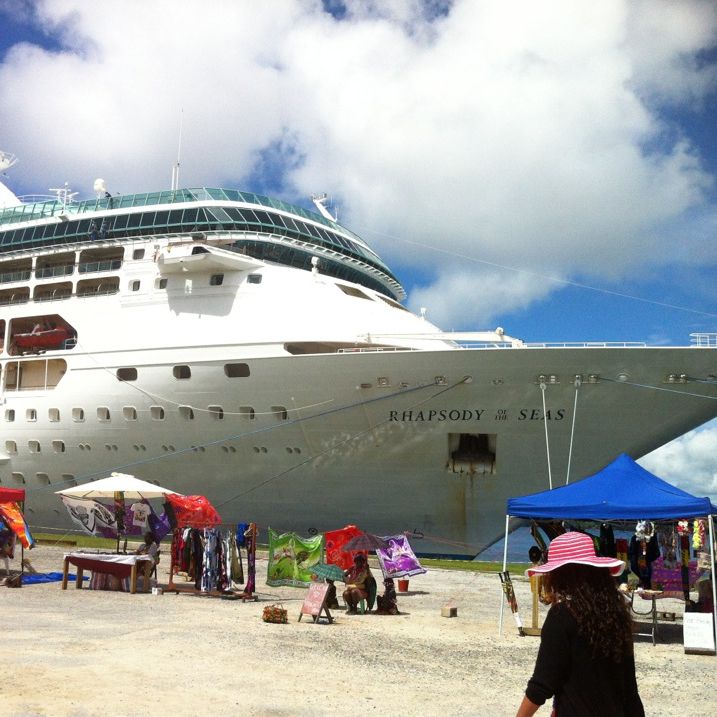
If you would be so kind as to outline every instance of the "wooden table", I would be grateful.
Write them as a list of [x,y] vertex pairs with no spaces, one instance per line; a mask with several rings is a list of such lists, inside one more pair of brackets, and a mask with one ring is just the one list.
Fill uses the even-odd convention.
[[101,553],[85,552],[73,552],[64,555],[62,590],[67,589],[69,566],[73,565],[77,568],[76,589],[82,589],[83,573],[85,569],[112,574],[120,578],[130,578],[130,593],[136,593],[137,581],[137,564],[153,559],[149,556],[133,554]]

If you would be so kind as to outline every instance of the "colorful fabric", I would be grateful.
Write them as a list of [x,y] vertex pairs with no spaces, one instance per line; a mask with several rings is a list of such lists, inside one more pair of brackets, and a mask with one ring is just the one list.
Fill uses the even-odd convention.
[[279,534],[269,527],[269,560],[267,574],[267,584],[271,586],[289,585],[288,586],[304,587],[311,583],[311,566],[317,563],[321,559],[324,547],[324,538],[322,534],[309,538],[303,538],[294,533]]
[[177,494],[167,494],[166,498],[168,503],[171,507],[176,520],[176,525],[184,527],[205,528],[217,526],[221,524],[221,519],[216,510],[206,497],[198,495],[190,496],[184,496]]
[[[683,588],[683,582],[681,566],[677,566],[671,563],[668,563],[661,558],[657,558],[652,564],[651,581],[651,588],[654,590],[661,590],[669,592],[681,592]],[[690,561],[688,565],[687,575],[688,585],[690,588],[694,586],[697,579],[698,570],[696,561]]]
[[364,532],[354,525],[348,525],[341,529],[325,532],[326,562],[337,565],[344,571],[349,569],[354,563],[354,554],[342,551],[342,547],[352,539],[362,534]]
[[421,565],[414,553],[405,535],[382,536],[389,544],[389,548],[376,550],[376,554],[385,578],[398,578],[411,576],[428,572]]
[[8,502],[13,503],[19,503],[25,501],[25,493],[24,489],[4,488],[0,486],[0,503],[4,503]]
[[2,520],[18,538],[26,549],[34,547],[34,541],[19,506],[15,503],[2,503],[0,506],[0,517]]
[[[116,538],[118,529],[117,512],[117,504],[109,506],[98,501],[82,498],[73,498],[66,496],[61,496],[61,500],[67,509],[71,520],[85,532],[91,535],[108,538]],[[132,525],[130,508],[125,506],[122,524],[129,527],[122,535],[141,535],[143,531],[140,527]]]

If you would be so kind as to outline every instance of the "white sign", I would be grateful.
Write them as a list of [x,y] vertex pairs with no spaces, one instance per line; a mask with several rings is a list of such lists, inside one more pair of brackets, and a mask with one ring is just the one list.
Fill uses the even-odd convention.
[[713,615],[710,613],[684,612],[683,633],[684,653],[715,655],[715,639],[713,625]]

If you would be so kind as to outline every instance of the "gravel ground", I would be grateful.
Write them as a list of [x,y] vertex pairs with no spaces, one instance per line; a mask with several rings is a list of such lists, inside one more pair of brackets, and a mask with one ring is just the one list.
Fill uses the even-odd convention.
[[[5,662],[0,715],[42,715],[84,717],[94,715],[173,715],[236,714],[267,717],[380,713],[388,715],[498,716],[515,714],[535,659],[540,638],[518,636],[511,615],[506,611],[502,636],[497,629],[501,589],[497,575],[435,570],[411,579],[408,593],[399,593],[400,616],[335,614],[334,625],[297,619],[306,590],[265,586],[266,560],[257,560],[258,603],[167,593],[161,596],[69,589],[62,592],[60,583],[27,585],[20,589],[0,588]],[[649,638],[636,637],[637,680],[648,715],[697,717],[717,714],[717,658],[683,654],[681,622],[661,624],[661,642],[654,647]],[[63,548],[40,546],[26,555],[41,572],[61,570]],[[264,605],[280,602],[289,611],[289,625],[266,624],[260,619]],[[530,594],[528,581],[519,578],[514,582],[524,624],[530,621]],[[448,604],[457,607],[457,618],[440,617],[441,607]],[[160,583],[166,581],[168,565],[160,564]],[[660,607],[681,612],[680,603]],[[537,714],[550,714],[545,706]]]

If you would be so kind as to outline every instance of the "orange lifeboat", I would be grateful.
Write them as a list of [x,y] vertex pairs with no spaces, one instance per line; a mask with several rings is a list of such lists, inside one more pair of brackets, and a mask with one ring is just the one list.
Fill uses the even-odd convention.
[[55,328],[26,333],[15,334],[13,338],[15,345],[20,349],[32,351],[64,348],[64,343],[70,336],[70,332],[65,328]]

